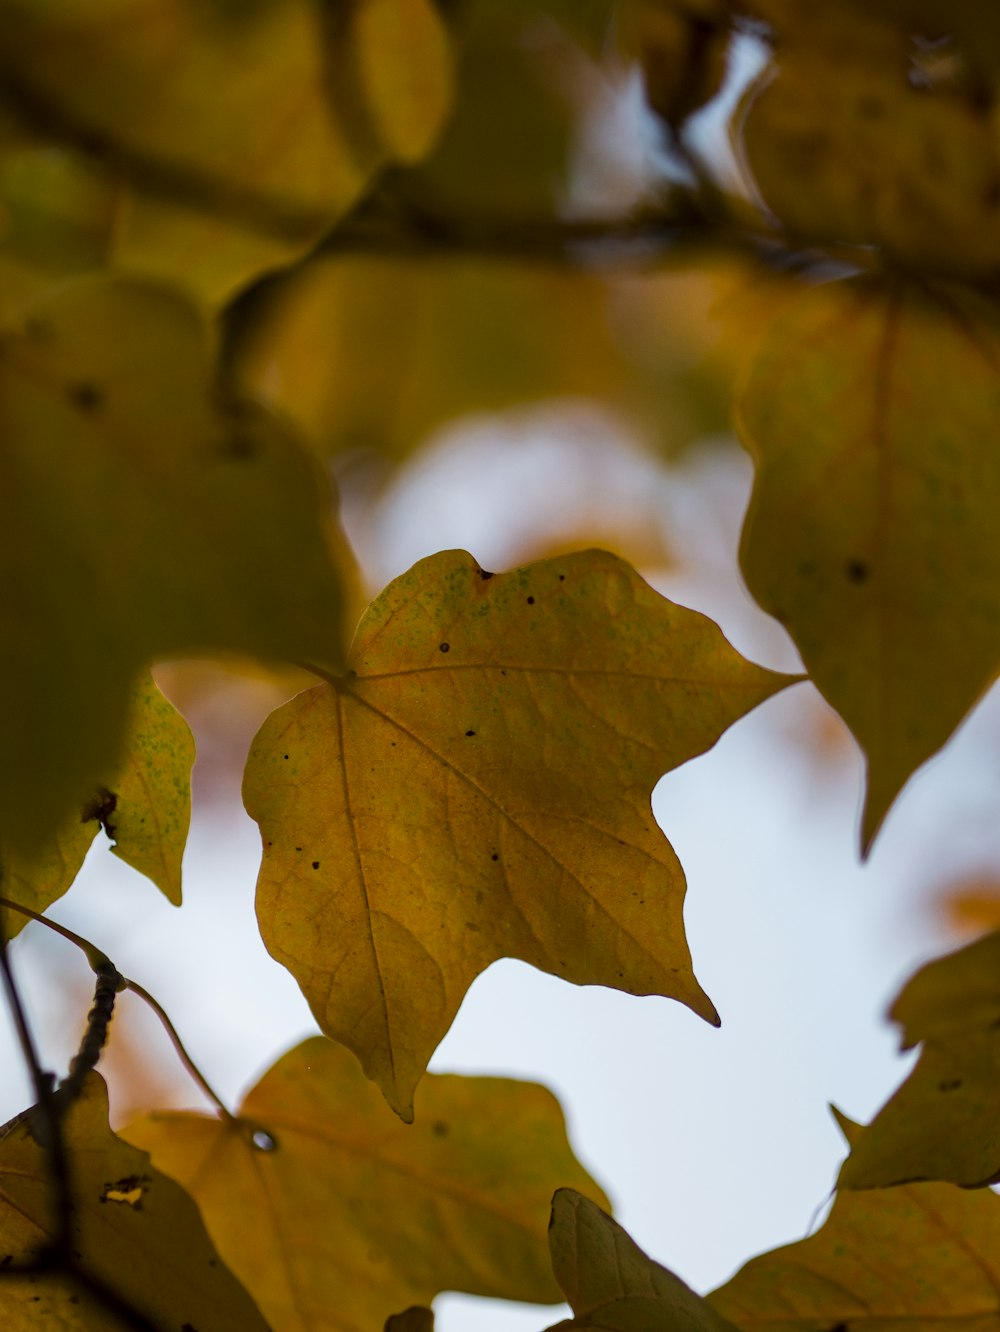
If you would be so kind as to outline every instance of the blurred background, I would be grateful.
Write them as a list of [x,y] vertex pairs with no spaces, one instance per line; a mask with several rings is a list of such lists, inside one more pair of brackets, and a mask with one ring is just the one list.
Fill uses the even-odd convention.
[[[381,181],[383,211],[402,231],[365,232],[242,291],[223,319],[229,373],[258,397],[292,416],[340,489],[343,520],[356,556],[354,611],[422,555],[461,546],[494,570],[591,544],[620,552],[664,595],[712,616],[743,654],[775,669],[799,669],[791,641],[746,595],[737,548],[753,470],[729,430],[732,395],[756,339],[801,279],[732,245],[617,241],[612,221],[690,193],[704,204],[702,169],[732,209],[752,209],[754,193],[727,129],[767,63],[753,30],[740,31],[706,66],[705,106],[685,122],[683,150],[646,103],[636,53],[664,86],[673,36],[644,29],[609,46],[605,6],[477,3],[462,7],[467,39],[454,121],[429,161]],[[653,809],[688,873],[687,929],[698,976],[724,1019],[717,1032],[672,1002],[566,985],[514,961],[499,962],[475,982],[431,1069],[539,1079],[560,1096],[576,1152],[614,1198],[618,1218],[641,1246],[701,1291],[718,1284],[753,1253],[803,1237],[822,1214],[843,1149],[827,1103],[866,1121],[909,1068],[881,1015],[901,983],[923,959],[1000,920],[1000,699],[989,694],[945,751],[906,787],[865,865],[858,858],[861,759],[847,731],[809,684],[798,684],[732,727],[713,751],[662,778]],[[156,678],[193,726],[199,749],[182,910],[175,909],[97,843],[78,882],[50,914],[92,940],[166,1006],[200,1068],[231,1105],[281,1051],[316,1029],[293,980],[264,953],[252,911],[260,842],[239,801],[241,767],[256,726],[309,678],[237,664],[164,663]],[[77,1042],[93,987],[83,960],[70,946],[33,924],[15,941],[14,958],[48,1065],[64,1070]],[[122,996],[105,1062],[116,1124],[149,1107],[201,1105],[154,1019],[130,995]],[[445,1295],[435,1305],[442,1332],[541,1332],[559,1313]],[[442,242],[436,221],[542,219],[520,250],[503,254],[473,226]],[[0,1031],[0,1118],[14,1115],[32,1098],[7,1021]],[[596,222],[569,265],[546,252],[551,223]],[[21,203],[31,195],[31,171],[50,183],[60,164],[38,150],[21,162]]]

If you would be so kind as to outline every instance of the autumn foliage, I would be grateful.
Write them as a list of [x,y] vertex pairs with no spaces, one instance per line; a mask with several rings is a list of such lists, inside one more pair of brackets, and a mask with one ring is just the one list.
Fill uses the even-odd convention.
[[[471,984],[497,958],[517,958],[566,981],[673,998],[717,1025],[683,933],[684,870],[649,804],[654,785],[783,688],[817,689],[854,735],[867,769],[857,854],[866,855],[903,786],[948,741],[1000,666],[1000,480],[994,438],[1000,413],[1000,17],[973,0],[339,0],[0,0],[0,919],[3,980],[37,1100],[0,1132],[0,1324],[4,1328],[429,1332],[433,1297],[445,1290],[572,1307],[560,1330],[835,1332],[998,1325],[1000,1307],[1000,1115],[1000,932],[928,964],[904,986],[890,1014],[919,1060],[869,1127],[842,1120],[846,1155],[830,1217],[810,1238],[760,1257],[706,1297],[638,1250],[569,1146],[558,1102],[538,1084],[426,1073]],[[161,691],[163,664],[197,657],[247,660],[305,685],[267,717],[246,755],[242,796],[262,838],[256,920],[269,953],[301,986],[321,1034],[280,1055],[238,1106],[205,1113],[152,1110],[115,1135],[97,1063],[120,991],[146,992],[91,941],[48,919],[102,828],[117,854],[179,907],[195,747],[187,721]],[[663,465],[731,422],[756,471],[740,554],[747,588],[795,642],[804,673],[784,675],[744,659],[706,616],[662,598],[622,556],[643,562],[643,535],[626,514],[614,554],[554,537],[517,569],[491,571],[461,550],[430,555],[368,600],[334,492],[386,483],[442,425],[553,398],[586,399],[628,420]],[[48,922],[82,948],[98,984],[79,1055],[60,1082],[39,1062],[7,944]],[[636,182],[595,172],[602,107],[639,77],[658,148]],[[733,84],[732,169],[702,142],[697,117]]]

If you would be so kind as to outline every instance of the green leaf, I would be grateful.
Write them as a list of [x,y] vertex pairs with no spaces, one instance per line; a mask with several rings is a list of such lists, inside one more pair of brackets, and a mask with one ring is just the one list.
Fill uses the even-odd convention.
[[550,1245],[554,1274],[576,1316],[553,1327],[550,1332],[614,1329],[618,1332],[734,1332],[731,1326],[711,1306],[671,1272],[651,1260],[615,1221],[590,1200],[565,1187],[553,1197],[550,1231]]
[[[5,1332],[34,1332],[41,1327],[77,1332],[119,1332],[136,1327],[132,1320],[116,1317],[94,1292],[94,1283],[111,1292],[156,1328],[197,1328],[201,1332],[268,1332],[257,1308],[217,1256],[191,1197],[149,1163],[148,1155],[116,1137],[109,1129],[106,1087],[100,1077],[92,1072],[61,1122],[70,1160],[73,1209],[70,1226],[70,1247],[81,1278],[56,1270],[0,1274],[0,1316]],[[30,1262],[53,1238],[53,1191],[49,1154],[41,1145],[47,1128],[36,1107],[18,1116],[0,1130],[0,1248],[4,1265]]]
[[737,409],[738,432],[756,464],[756,484],[743,536],[742,567],[757,602],[787,626],[817,687],[847,722],[867,757],[867,787],[862,836],[867,848],[903,784],[948,738],[994,677],[1000,662],[1000,477],[983,442],[991,437],[1000,404],[1000,321],[992,305],[958,288],[922,288],[896,280],[860,279],[817,286],[779,318],[755,364]]
[[915,1069],[867,1128],[863,1129],[840,1173],[840,1187],[862,1189],[924,1179],[947,1180],[967,1187],[994,1182],[1000,1174],[1000,932],[994,932],[951,954],[928,963],[909,980],[892,1005],[889,1016],[901,1026],[903,1049],[924,1043]]
[[708,619],[663,600],[617,557],[593,551],[540,562],[502,576],[485,573],[465,552],[446,552],[420,562],[377,597],[357,631],[346,677],[305,693],[270,715],[252,746],[243,784],[246,807],[259,824],[265,850],[257,890],[257,913],[266,946],[297,978],[323,1030],[352,1048],[400,1115],[410,1117],[413,1091],[474,977],[499,957],[515,957],[576,983],[674,997],[715,1023],[716,1012],[693,976],[682,924],[683,871],[652,817],[649,796],[662,773],[711,747],[727,726],[791,680],[745,662]]
[[[3,895],[40,912],[70,888],[101,825],[113,841],[112,852],[150,879],[175,906],[181,904],[181,865],[190,819],[190,774],[195,756],[194,740],[184,719],[163,696],[147,672],[133,691],[124,754],[115,772],[61,826],[42,855],[34,858],[11,857],[5,867]],[[28,922],[15,912],[4,912],[4,936],[10,938]]]
[[0,623],[0,729],[8,745],[0,778],[0,842],[17,854],[37,855],[70,810],[86,801],[120,756],[130,688],[142,666],[160,655],[224,651],[306,662],[335,663],[339,656],[341,599],[327,484],[294,439],[258,408],[219,398],[212,383],[207,330],[186,303],[161,288],[114,278],[93,278],[68,284],[33,310],[22,334],[5,340],[0,357],[0,573],[8,590]]
[[499,1079],[428,1075],[422,1088],[419,1123],[407,1128],[390,1112],[347,1050],[317,1036],[284,1055],[246,1097],[234,1122],[193,1114],[157,1113],[132,1124],[125,1136],[152,1152],[156,1165],[184,1185],[195,1198],[219,1252],[250,1289],[274,1327],[289,1332],[372,1332],[396,1310],[429,1301],[442,1289],[538,1303],[555,1302],[560,1295],[548,1269],[546,1240],[549,1200],[556,1182],[567,1181],[603,1202],[603,1195],[571,1154],[557,1101],[542,1086]]

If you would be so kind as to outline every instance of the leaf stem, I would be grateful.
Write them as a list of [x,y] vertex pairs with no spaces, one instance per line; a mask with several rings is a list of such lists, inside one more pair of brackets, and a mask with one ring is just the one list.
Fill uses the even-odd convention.
[[[57,933],[83,951],[98,978],[94,1007],[88,1018],[88,1027],[78,1054],[73,1062],[67,1083],[75,1086],[85,1068],[77,1063],[82,1059],[86,1067],[93,1067],[103,1047],[111,1017],[114,994],[124,989],[132,991],[148,1005],[160,1020],[181,1062],[189,1074],[226,1119],[232,1121],[236,1118],[208,1082],[188,1053],[173,1023],[161,1005],[143,986],[121,974],[107,956],[92,943],[68,928],[32,909],[0,896],[0,907],[15,911]],[[51,1097],[53,1076],[42,1072],[15,988],[12,1005],[26,1059],[30,1066],[40,1104],[45,1104],[39,1088],[44,1081]],[[4,946],[0,950],[0,963],[6,980],[10,971]]]
[[237,1119],[209,1084],[186,1050],[177,1031],[167,1013],[155,998],[140,984],[128,978],[123,978],[125,988],[139,996],[156,1014],[167,1033],[179,1058],[191,1077],[196,1081],[206,1095],[214,1104],[226,1120],[233,1121]]

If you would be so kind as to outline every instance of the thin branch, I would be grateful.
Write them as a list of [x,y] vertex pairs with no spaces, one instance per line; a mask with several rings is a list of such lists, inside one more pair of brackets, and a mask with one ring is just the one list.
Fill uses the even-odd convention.
[[93,1006],[88,1014],[86,1028],[77,1053],[70,1063],[68,1075],[60,1085],[60,1092],[71,1101],[80,1093],[86,1073],[95,1069],[108,1038],[110,1023],[113,1016],[116,996],[124,986],[124,979],[111,962],[98,967]]
[[92,968],[98,977],[94,1007],[88,1017],[88,1025],[78,1054],[71,1065],[69,1078],[63,1081],[61,1090],[74,1081],[74,1068],[78,1060],[94,1056],[89,1068],[95,1065],[104,1044],[113,1009],[114,995],[126,989],[138,995],[157,1015],[184,1067],[226,1119],[232,1120],[236,1118],[209,1084],[188,1053],[173,1023],[159,1002],[140,984],[122,975],[106,955],[89,941],[68,928],[32,909],[0,896],[0,907],[16,911],[63,937],[85,953]]

